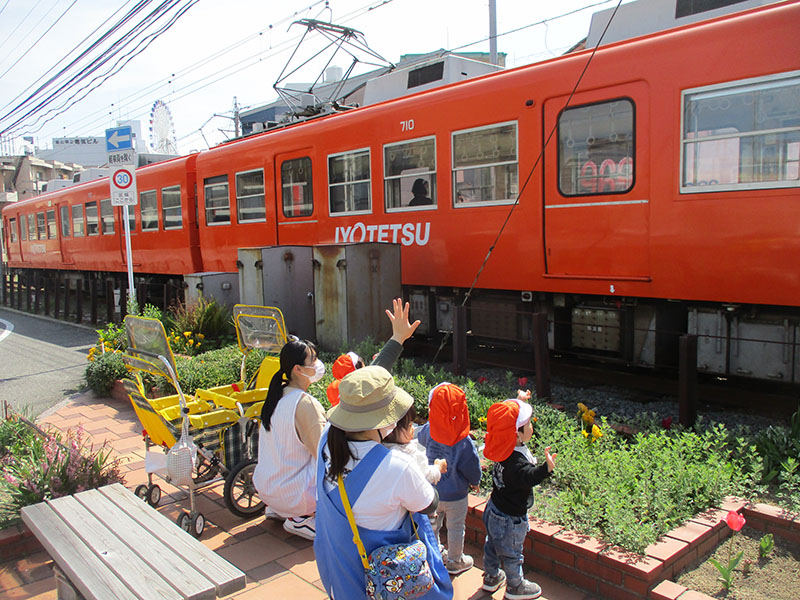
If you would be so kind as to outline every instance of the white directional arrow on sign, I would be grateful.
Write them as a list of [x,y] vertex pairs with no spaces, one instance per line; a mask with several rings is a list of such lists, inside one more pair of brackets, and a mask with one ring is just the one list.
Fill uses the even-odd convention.
[[118,149],[121,142],[126,142],[130,141],[131,137],[130,135],[119,135],[119,131],[114,131],[110,137],[108,138],[108,142]]

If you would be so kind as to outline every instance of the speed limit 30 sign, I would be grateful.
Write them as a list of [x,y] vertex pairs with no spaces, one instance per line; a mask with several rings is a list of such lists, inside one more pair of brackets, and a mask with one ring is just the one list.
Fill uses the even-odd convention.
[[130,165],[116,167],[112,172],[111,181],[111,203],[113,206],[136,205],[138,200],[135,171],[135,167]]

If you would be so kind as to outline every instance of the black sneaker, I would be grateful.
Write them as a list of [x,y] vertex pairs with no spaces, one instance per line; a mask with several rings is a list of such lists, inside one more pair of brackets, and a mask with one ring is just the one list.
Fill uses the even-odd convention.
[[497,575],[492,576],[485,573],[484,572],[482,589],[489,592],[494,592],[500,588],[506,581],[506,575],[504,571],[500,570]]
[[507,600],[531,600],[540,597],[542,592],[540,586],[533,582],[523,579],[522,582],[513,588],[507,587],[504,596]]

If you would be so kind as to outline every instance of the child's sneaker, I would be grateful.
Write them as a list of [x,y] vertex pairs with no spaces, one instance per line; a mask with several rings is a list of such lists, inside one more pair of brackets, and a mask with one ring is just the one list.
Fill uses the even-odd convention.
[[462,554],[461,560],[447,560],[446,564],[446,568],[449,574],[454,576],[464,572],[473,567],[474,561],[472,557],[466,554]]
[[313,516],[294,518],[287,518],[283,525],[284,530],[297,536],[313,541],[315,538],[315,516]]
[[507,587],[504,596],[507,600],[531,600],[537,598],[541,595],[541,589],[539,585],[533,582],[523,579],[521,583],[514,587]]
[[494,592],[500,588],[506,581],[506,576],[505,571],[499,570],[498,574],[493,576],[489,575],[485,573],[483,577],[483,582],[482,589],[489,592]]

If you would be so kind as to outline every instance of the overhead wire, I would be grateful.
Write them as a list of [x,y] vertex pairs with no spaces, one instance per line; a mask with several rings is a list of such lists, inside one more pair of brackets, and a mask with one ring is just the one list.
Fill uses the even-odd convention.
[[[118,13],[124,8],[125,3],[118,8],[98,26],[74,47],[61,58],[34,81],[30,84],[15,97],[0,108],[0,110],[4,110],[28,91],[62,63],[75,52],[81,48],[83,44]],[[128,0],[127,4],[133,0]]]
[[[28,107],[34,98],[56,78],[78,62],[82,58],[88,55],[92,48],[97,46],[99,42],[94,44],[57,75],[41,87],[20,105],[2,117],[0,119],[7,119],[22,111],[26,111],[3,129],[0,133],[7,133],[14,127],[18,126],[27,118],[40,111],[68,90],[78,85],[85,79],[129,46],[137,42],[138,38],[154,23],[167,14],[179,4],[182,0],[165,0],[118,38],[107,48],[101,51],[99,55],[89,59],[89,63],[81,67],[77,74],[71,72],[68,79],[51,92],[34,106]],[[115,32],[121,28],[124,23],[131,20],[134,15],[142,10],[149,0],[145,0],[136,5],[123,19],[102,36],[101,40],[107,39]],[[193,0],[192,5],[198,1]]]
[[77,2],[79,0],[74,0],[61,14],[35,42],[0,75],[0,79],[8,73],[12,69],[32,50],[36,47],[36,46],[70,10]]
[[[534,173],[539,165],[546,149],[557,129],[558,121],[556,120],[550,130],[548,135],[523,184],[520,189],[503,222],[488,250],[471,284],[462,301],[460,306],[465,307],[477,285],[478,281],[513,214]],[[563,110],[569,106],[595,55],[623,0],[619,0],[589,56],[567,99]],[[451,332],[447,331],[432,361],[435,362],[444,346],[449,338]]]
[[[190,2],[171,17],[168,22],[156,31],[146,36],[132,49],[126,54],[118,58],[116,62],[104,73],[95,77],[71,96],[65,100],[61,106],[55,109],[51,109],[46,113],[37,117],[37,122],[49,113],[57,112],[57,114],[44,121],[39,128],[84,98],[95,89],[99,87],[108,79],[114,76],[126,65],[145,50],[156,39],[174,25],[181,16],[200,0],[190,0]],[[92,86],[99,78],[99,82]],[[80,96],[76,98],[82,92]]]
[[28,12],[17,25],[0,45],[0,49],[2,49],[8,41],[12,39],[14,35],[17,31],[22,25],[38,6],[42,0],[38,0],[31,8]]

